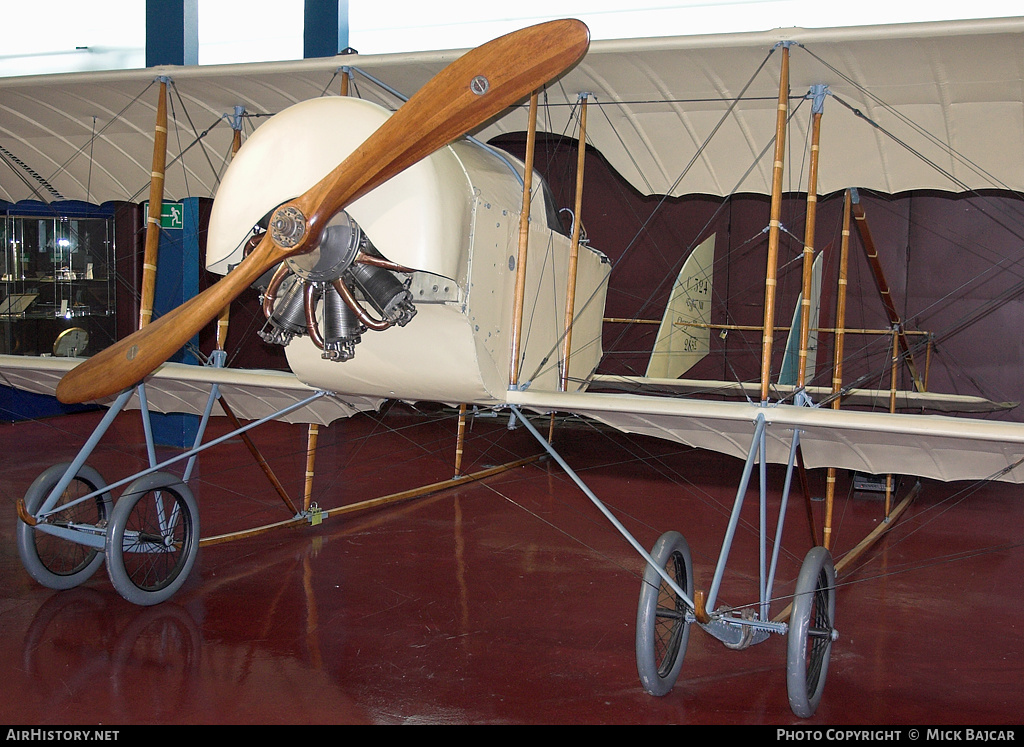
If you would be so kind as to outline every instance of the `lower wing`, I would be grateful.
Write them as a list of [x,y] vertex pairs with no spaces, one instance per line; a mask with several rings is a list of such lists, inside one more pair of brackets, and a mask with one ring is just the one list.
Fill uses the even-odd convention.
[[[202,414],[207,403],[212,384],[217,384],[221,394],[234,414],[241,420],[254,420],[270,417],[314,394],[316,390],[300,382],[290,371],[248,370],[191,365],[167,362],[160,367],[146,381],[147,404],[150,410],[156,412]],[[39,394],[53,395],[62,376],[84,360],[79,358],[39,357],[0,355],[0,384]],[[379,398],[327,396],[278,418],[286,422],[328,424],[336,419],[349,417],[358,412],[377,409],[383,401]],[[224,414],[220,404],[215,404],[213,414]],[[97,404],[109,404],[115,397],[111,397]]]
[[561,411],[588,417],[626,432],[649,435],[744,458],[749,451],[756,419],[762,415],[766,422],[767,462],[787,464],[794,432],[799,431],[804,464],[808,467],[838,467],[867,473],[912,475],[945,481],[987,479],[1024,483],[1024,424],[942,416],[852,411],[789,405],[762,406],[743,402],[712,402],[692,399],[623,394],[509,391],[508,402],[536,412]]

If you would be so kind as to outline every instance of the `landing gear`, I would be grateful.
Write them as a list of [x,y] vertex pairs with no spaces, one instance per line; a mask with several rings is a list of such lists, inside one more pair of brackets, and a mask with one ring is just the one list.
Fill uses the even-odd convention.
[[[22,521],[17,523],[17,542],[19,554],[24,566],[33,579],[50,589],[63,590],[73,588],[83,583],[103,564],[104,556],[99,550],[102,528],[110,515],[113,501],[109,492],[103,492],[88,500],[76,503],[77,499],[105,487],[106,483],[96,470],[88,466],[82,466],[59,497],[56,509],[34,527]],[[29,488],[24,498],[25,510],[34,517],[50,493],[58,484],[70,465],[66,463],[52,466],[39,475]],[[94,547],[69,538],[80,527],[97,529],[97,543]]]
[[[86,581],[105,560],[112,585],[130,603],[147,606],[166,601],[182,587],[197,558],[200,537],[199,514],[195,498],[187,485],[196,459],[202,451],[271,420],[290,414],[327,395],[326,391],[319,390],[217,438],[203,442],[203,436],[219,395],[219,386],[212,384],[194,447],[156,465],[145,383],[121,392],[102,417],[72,463],[51,466],[38,477],[18,505],[17,541],[23,565],[33,578],[51,589],[69,589]],[[93,468],[78,465],[87,461],[118,415],[136,395],[142,413],[151,465],[148,469],[108,485]],[[211,356],[211,367],[223,369],[226,359],[222,350]],[[159,470],[187,459],[181,476]],[[111,495],[111,488],[129,484],[115,505]]]
[[[769,639],[772,634],[787,635],[787,688],[792,712],[805,719],[816,711],[824,687],[832,644],[839,637],[834,627],[836,571],[829,553],[823,546],[812,549],[805,558],[796,584],[796,594],[788,623],[779,618],[770,619],[769,612],[782,544],[784,521],[794,469],[797,465],[800,430],[793,431],[787,470],[772,550],[769,556],[768,514],[766,416],[759,412],[754,420],[754,431],[712,581],[707,591],[695,592],[691,554],[685,539],[677,532],[668,532],[660,537],[650,555],[646,551],[522,413],[515,407],[510,411],[623,536],[647,560],[638,608],[635,650],[640,681],[647,693],[661,697],[670,691],[678,678],[687,646],[690,626],[695,624],[731,649],[742,649]],[[759,598],[756,606],[715,606],[754,467],[760,465]]]
[[[639,676],[644,689],[651,695],[663,696],[671,690],[679,674],[688,642],[690,624],[686,618],[689,609],[681,598],[649,563],[645,570],[638,607],[636,638],[636,657]],[[683,536],[677,532],[671,531],[661,536],[651,552],[652,559],[668,573],[689,598],[693,596],[693,573],[690,550]]]
[[815,547],[805,557],[797,582],[790,620],[787,645],[787,688],[791,708],[798,717],[807,718],[814,713],[820,701],[826,678],[834,635],[835,593],[835,571],[829,551],[822,547]]
[[123,597],[134,604],[146,606],[160,603],[173,595],[185,581],[196,557],[199,539],[199,516],[196,502],[188,487],[172,474],[157,472],[139,478],[128,487],[114,508],[106,540],[107,570],[113,585]]

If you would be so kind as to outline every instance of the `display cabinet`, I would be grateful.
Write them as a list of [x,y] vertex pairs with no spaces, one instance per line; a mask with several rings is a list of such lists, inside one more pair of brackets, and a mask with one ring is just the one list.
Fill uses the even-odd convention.
[[0,217],[0,238],[3,242],[3,252],[0,256],[0,353],[30,355],[90,355],[107,346],[116,339],[115,276],[115,231],[113,215],[28,215],[9,212]]

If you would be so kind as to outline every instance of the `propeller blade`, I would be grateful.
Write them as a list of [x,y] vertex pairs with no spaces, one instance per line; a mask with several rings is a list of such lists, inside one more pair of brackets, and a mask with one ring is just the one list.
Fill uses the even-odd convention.
[[56,393],[61,402],[72,404],[106,397],[133,386],[163,363],[267,270],[290,256],[314,250],[328,221],[347,205],[394,176],[529,95],[581,59],[589,45],[589,31],[583,22],[567,19],[540,24],[503,36],[465,54],[429,81],[338,167],[298,198],[277,209],[265,238],[235,269],[199,295],[75,367],[59,381]]

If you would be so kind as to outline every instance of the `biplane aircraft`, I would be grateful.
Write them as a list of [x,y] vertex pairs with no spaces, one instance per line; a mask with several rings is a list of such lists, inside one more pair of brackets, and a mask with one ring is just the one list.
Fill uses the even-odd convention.
[[[28,572],[43,585],[59,589],[79,585],[105,562],[114,587],[130,601],[147,606],[170,598],[188,574],[199,542],[198,511],[187,479],[162,463],[110,484],[88,465],[89,452],[124,408],[238,417],[238,434],[272,418],[324,424],[395,398],[504,410],[539,443],[647,562],[637,613],[636,649],[639,677],[648,693],[666,695],[678,677],[692,626],[735,649],[779,635],[787,636],[787,685],[793,713],[810,717],[820,700],[835,640],[836,569],[826,542],[808,551],[787,610],[770,610],[789,487],[798,466],[954,480],[1024,480],[1024,426],[1008,421],[838,408],[849,382],[813,387],[816,281],[813,232],[805,237],[803,283],[781,383],[777,380],[776,287],[783,178],[792,103],[809,102],[809,216],[819,194],[862,189],[1022,190],[1024,149],[994,147],[1001,116],[1021,120],[1019,81],[1008,50],[1021,48],[1024,21],[1007,21],[736,35],[590,44],[585,24],[568,19],[534,26],[466,52],[337,59],[260,66],[157,71],[218,119],[238,110],[273,113],[248,136],[219,181],[204,182],[194,160],[181,171],[214,194],[205,265],[224,278],[180,307],[90,357],[2,358],[0,370],[7,385],[55,395],[64,403],[98,402],[110,408],[76,460],[44,471],[19,505],[18,549]],[[580,116],[580,142],[592,142],[625,178],[647,194],[725,194],[737,189],[769,195],[760,381],[723,383],[733,400],[690,396],[706,383],[681,378],[711,325],[676,311],[697,308],[709,292],[713,239],[681,272],[645,376],[599,375],[610,262],[584,238],[578,201],[567,229],[535,169],[531,150],[541,104]],[[635,540],[527,416],[571,412],[618,428],[737,456],[744,462],[733,511],[710,589],[695,589],[692,560],[685,537],[669,529],[650,551]],[[99,167],[90,185],[93,194],[120,195],[116,163],[150,171],[139,144],[153,149],[155,165],[165,144],[139,127],[89,137],[93,104],[112,114],[122,109],[126,90],[154,79],[153,70],[3,82],[6,136],[19,138],[30,120],[52,114],[75,133],[46,141],[22,137],[19,146],[62,166],[47,184],[69,194],[78,177],[69,164],[87,141]],[[284,347],[291,373],[225,369],[223,354],[200,367],[166,361],[254,283],[262,289],[266,342]],[[732,541],[755,469],[761,480],[760,599],[743,608],[716,604]],[[786,486],[773,542],[764,518],[767,463],[786,464]],[[898,141],[879,135],[885,115],[925,119],[946,135],[936,142],[924,130]],[[350,95],[319,95],[336,74],[375,86],[384,105]],[[818,147],[821,103],[830,97],[858,115],[829,128],[832,147]],[[984,402],[918,391],[899,395],[919,407],[985,409]],[[520,161],[487,144],[497,134],[528,131],[526,159]],[[895,361],[914,358],[899,316],[889,304]],[[862,219],[857,190],[848,191],[845,214]],[[184,461],[224,439],[202,443],[202,429],[194,447],[173,461]],[[166,192],[184,185],[155,167]],[[56,89],[68,98],[65,111],[47,99]],[[602,107],[585,132],[587,105]],[[878,99],[865,91],[888,80]],[[1017,174],[994,184],[989,173]],[[865,390],[869,401],[889,395]]]

